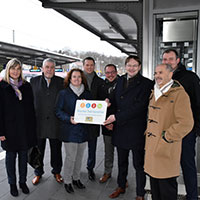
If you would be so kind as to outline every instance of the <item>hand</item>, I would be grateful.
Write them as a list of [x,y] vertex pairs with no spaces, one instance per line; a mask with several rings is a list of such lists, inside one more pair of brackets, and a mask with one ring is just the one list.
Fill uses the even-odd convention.
[[6,139],[6,137],[4,136],[0,136],[0,141],[5,141]]
[[111,131],[112,129],[113,131],[113,124],[109,124],[105,126],[107,129]]
[[77,124],[74,120],[74,116],[71,116],[70,118],[70,122],[73,124]]
[[111,105],[110,101],[107,97],[105,100],[107,104],[107,107],[110,107]]
[[115,121],[116,121],[115,116],[116,115],[110,115],[104,123],[104,125],[106,125],[110,124]]

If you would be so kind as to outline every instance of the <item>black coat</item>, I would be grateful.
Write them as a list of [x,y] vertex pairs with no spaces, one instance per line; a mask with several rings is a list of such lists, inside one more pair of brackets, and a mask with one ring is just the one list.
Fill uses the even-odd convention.
[[59,135],[59,121],[56,116],[55,113],[55,104],[57,96],[59,91],[62,90],[64,85],[63,78],[57,76],[53,76],[50,83],[49,87],[47,87],[47,83],[43,75],[40,76],[38,76],[31,79],[31,83],[33,90],[34,98],[34,102],[36,114],[37,124],[37,132],[38,138],[43,138],[58,139]]
[[[111,101],[113,100],[114,96],[114,92],[116,87],[117,81],[118,76],[114,81],[110,82],[106,79],[105,79],[104,83],[101,88],[100,95],[103,100],[107,98]],[[108,130],[105,126],[102,126],[102,133],[103,135],[112,136],[113,132],[112,130]],[[107,117],[113,113],[114,113],[115,109],[112,103],[111,106],[107,108],[107,113],[106,115]]]
[[[104,80],[97,76],[96,72],[95,74],[92,81],[90,92],[92,96],[92,100],[103,100],[100,95],[101,89],[102,84],[104,84]],[[99,136],[100,130],[100,126],[98,125],[91,125],[90,128],[90,130],[88,134],[88,140],[90,140],[94,139],[94,138]]]
[[149,100],[150,93],[153,86],[153,82],[145,77],[138,73],[132,80],[127,87],[127,75],[124,75],[120,78],[118,78],[117,85],[115,91],[115,101],[113,102],[116,110],[115,112],[116,122],[114,123],[113,144],[119,148],[128,149],[144,149],[144,144],[145,140],[144,133],[146,128],[147,122],[147,112]]
[[172,78],[175,80],[179,81],[184,88],[187,93],[189,97],[191,102],[191,106],[193,114],[194,120],[194,126],[193,130],[199,135],[200,135],[200,80],[199,78],[194,72],[186,70],[185,66],[183,66],[180,62],[178,66],[178,67],[175,71]]
[[60,91],[58,97],[56,104],[56,115],[61,122],[60,129],[60,137],[61,141],[66,142],[81,143],[87,141],[88,137],[88,132],[90,125],[80,123],[76,124],[72,124],[70,121],[70,117],[74,115],[76,103],[76,100],[81,99],[91,100],[91,95],[89,91],[85,90],[80,96],[78,96],[72,91],[70,87],[68,87],[65,89]]
[[20,101],[16,95],[14,90],[11,85],[4,81],[1,81],[0,84],[0,136],[5,136],[7,140],[1,142],[3,150],[10,151],[27,150],[31,147],[35,146],[37,141],[36,138],[36,123],[34,107],[33,100],[33,95],[31,85],[27,82],[23,83],[19,88],[22,94],[22,100]]

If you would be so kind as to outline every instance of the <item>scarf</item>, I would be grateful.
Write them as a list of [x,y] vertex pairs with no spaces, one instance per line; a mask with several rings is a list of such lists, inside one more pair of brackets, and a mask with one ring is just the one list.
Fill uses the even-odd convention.
[[18,100],[22,100],[22,94],[20,90],[18,88],[22,85],[23,81],[21,80],[17,81],[19,80],[15,80],[11,78],[9,78],[10,82],[10,84],[15,91],[16,96],[20,99]]
[[79,96],[83,93],[84,89],[84,85],[82,84],[81,83],[80,87],[76,87],[74,86],[70,83],[70,85],[69,85],[73,92],[78,96]]
[[93,72],[89,74],[90,73],[86,73],[84,70],[84,74],[86,77],[87,82],[89,90],[91,90],[91,86],[93,79],[95,75],[95,73]]
[[154,85],[154,92],[155,100],[157,101],[160,97],[161,96],[168,91],[174,82],[171,78],[171,80],[161,88],[160,89],[157,83]]

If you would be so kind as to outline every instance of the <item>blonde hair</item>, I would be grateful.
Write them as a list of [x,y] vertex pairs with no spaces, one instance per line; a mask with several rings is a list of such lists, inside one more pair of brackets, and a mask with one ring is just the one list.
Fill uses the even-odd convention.
[[9,72],[11,68],[15,68],[18,64],[20,67],[20,75],[19,79],[21,79],[24,83],[25,81],[24,77],[23,79],[22,70],[22,63],[16,58],[11,59],[9,62],[8,62],[6,66],[4,80],[8,83],[10,84],[10,77]]

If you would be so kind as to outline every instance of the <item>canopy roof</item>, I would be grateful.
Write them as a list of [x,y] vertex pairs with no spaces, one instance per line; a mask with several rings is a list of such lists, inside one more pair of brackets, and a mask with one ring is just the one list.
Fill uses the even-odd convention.
[[80,59],[62,54],[60,54],[53,52],[41,50],[34,48],[27,47],[9,43],[3,42],[0,41],[0,63],[2,64],[6,64],[8,61],[9,60],[15,57],[19,59],[22,63],[33,66],[36,65],[41,68],[43,60],[47,58],[51,58],[55,60],[57,66],[78,61],[80,61]]
[[129,54],[139,54],[141,57],[142,39],[142,15],[143,9],[142,0],[117,1],[103,0],[105,1],[99,0],[41,0],[43,8],[51,8],[55,10],[76,23],[90,31],[99,37],[100,39],[108,42],[120,50],[124,53]]

